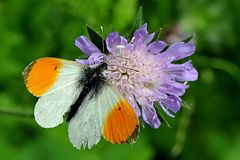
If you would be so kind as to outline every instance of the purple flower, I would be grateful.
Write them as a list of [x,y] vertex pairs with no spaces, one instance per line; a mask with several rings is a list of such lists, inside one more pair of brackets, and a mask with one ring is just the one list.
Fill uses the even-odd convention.
[[76,46],[85,53],[90,56],[87,60],[77,60],[77,62],[89,65],[98,64],[104,62],[108,65],[107,69],[104,73],[109,82],[116,87],[119,91],[128,101],[134,109],[137,115],[143,117],[144,121],[154,128],[158,128],[160,125],[160,121],[157,115],[156,110],[154,107],[154,102],[158,102],[165,113],[171,117],[174,117],[173,113],[178,112],[180,108],[181,98],[180,98],[188,87],[187,82],[197,80],[198,76],[198,72],[192,65],[191,61],[188,61],[182,64],[176,64],[172,62],[191,56],[195,51],[195,47],[192,43],[179,42],[172,44],[166,49],[167,45],[164,41],[152,41],[154,33],[148,35],[147,24],[144,24],[143,26],[136,30],[130,42],[116,32],[110,33],[106,39],[107,48],[109,53],[108,55],[102,54],[97,47],[84,36],[80,36],[75,42]]

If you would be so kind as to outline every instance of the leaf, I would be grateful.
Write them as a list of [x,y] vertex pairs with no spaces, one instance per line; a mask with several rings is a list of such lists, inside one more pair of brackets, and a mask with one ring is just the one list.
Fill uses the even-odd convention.
[[159,28],[155,33],[154,37],[152,41],[156,41],[160,39],[160,36],[162,32],[162,28]]
[[194,34],[190,36],[183,40],[183,42],[187,43],[191,41],[194,36]]
[[190,104],[187,102],[183,100],[181,102],[181,106],[185,108],[190,110],[192,105],[193,104]]
[[143,7],[140,7],[135,18],[133,23],[132,28],[129,35],[127,36],[129,40],[130,40],[130,39],[133,35],[136,29],[137,29],[143,25],[142,9],[142,8]]
[[157,114],[161,122],[167,126],[167,127],[172,128],[172,127],[164,117],[162,114],[161,108],[158,103],[154,103],[154,106],[157,112]]
[[105,54],[109,53],[107,51],[106,42],[98,33],[94,31],[91,27],[87,26],[87,31],[93,44],[103,53]]

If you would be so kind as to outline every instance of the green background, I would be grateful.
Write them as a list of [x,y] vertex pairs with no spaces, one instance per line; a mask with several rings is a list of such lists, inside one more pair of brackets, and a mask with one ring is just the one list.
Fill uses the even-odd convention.
[[[78,0],[0,0],[0,135],[0,160],[40,160],[47,159],[60,160],[64,159],[79,160],[85,159],[104,160],[112,159],[121,160],[130,160],[135,159],[140,160],[163,159],[197,160],[205,159],[240,160],[240,128],[239,124],[240,79],[240,28],[240,0],[234,0],[229,1],[223,0],[145,0],[140,1],[134,0],[100,0],[96,1]],[[128,32],[138,9],[140,5],[143,6],[144,19],[148,24],[149,31],[153,32],[162,27],[161,37],[169,42],[185,38],[194,33],[197,49],[196,53],[191,58],[199,73],[198,81],[189,83],[191,86],[183,97],[184,102],[190,109],[183,108],[176,115],[174,119],[167,118],[172,127],[171,129],[163,125],[158,129],[153,129],[149,127],[141,128],[141,133],[137,143],[129,145],[113,145],[103,140],[91,150],[76,150],[70,143],[67,136],[67,124],[65,123],[56,128],[46,129],[39,127],[32,117],[27,115],[32,113],[37,98],[29,94],[25,88],[21,73],[30,62],[38,58],[48,56],[60,57],[73,60],[84,55],[74,45],[74,40],[80,35],[87,35],[85,25],[88,24],[98,31],[105,37],[110,31],[118,31],[123,34]],[[4,110],[25,113],[25,116],[6,114]],[[103,25],[103,34],[99,27]]]

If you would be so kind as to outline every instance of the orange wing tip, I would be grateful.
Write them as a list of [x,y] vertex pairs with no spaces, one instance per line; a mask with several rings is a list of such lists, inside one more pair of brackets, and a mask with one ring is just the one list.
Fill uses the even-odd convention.
[[22,75],[25,81],[27,78],[27,76],[31,70],[33,66],[36,62],[37,61],[34,61],[32,62],[26,67],[22,73]]
[[122,97],[122,99],[118,101],[116,105],[114,106],[112,111],[109,113],[104,125],[103,133],[103,137],[107,140],[114,144],[119,144],[131,142],[129,143],[135,142],[138,136],[139,126],[139,124],[138,119],[135,112],[128,102],[124,99]]
[[56,58],[41,58],[29,64],[25,69],[23,73],[23,76],[26,86],[30,93],[34,94],[33,95],[38,97],[42,95],[48,91],[53,85],[54,84],[61,69],[63,65],[63,63],[60,59]]

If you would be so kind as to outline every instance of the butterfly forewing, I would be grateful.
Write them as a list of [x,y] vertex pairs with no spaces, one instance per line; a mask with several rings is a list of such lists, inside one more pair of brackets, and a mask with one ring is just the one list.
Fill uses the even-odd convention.
[[34,112],[35,119],[39,125],[45,128],[49,128],[54,127],[63,122],[63,117],[65,113],[69,110],[70,105],[74,103],[79,95],[81,91],[82,87],[79,83],[79,79],[81,78],[84,68],[84,66],[72,61],[65,60],[56,58],[41,58],[30,64],[25,70],[23,74],[27,88],[32,94],[36,96],[40,96],[36,104]]
[[104,97],[104,100],[111,104],[111,108],[110,106],[105,106],[105,110],[109,110],[104,112],[103,121],[103,128],[102,133],[104,138],[114,144],[127,143],[129,138],[131,139],[132,135],[137,132],[135,132],[138,127],[139,124],[138,119],[135,112],[126,99],[122,96],[120,94],[115,88],[111,87],[109,87],[107,92],[103,93]]

